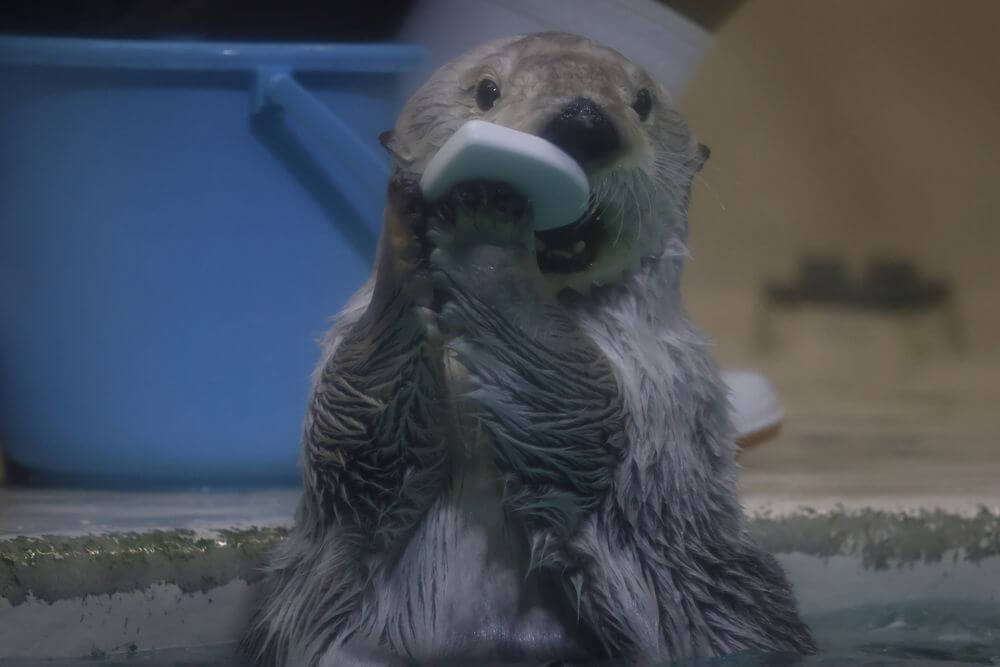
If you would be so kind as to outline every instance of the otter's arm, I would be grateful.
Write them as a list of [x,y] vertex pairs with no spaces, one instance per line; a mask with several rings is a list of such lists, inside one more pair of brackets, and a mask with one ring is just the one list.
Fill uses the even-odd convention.
[[580,579],[578,605],[581,615],[612,655],[627,656],[632,664],[655,664],[692,656],[713,656],[744,650],[808,653],[815,649],[808,629],[799,618],[791,589],[776,560],[753,543],[745,523],[736,488],[736,470],[725,386],[719,379],[703,337],[686,322],[675,286],[676,267],[663,260],[650,262],[620,290],[608,290],[594,305],[600,315],[587,319],[586,328],[605,352],[613,356],[626,397],[628,442],[611,487],[598,510],[590,514],[569,545],[569,557]]
[[476,185],[452,196],[453,205],[439,218],[432,236],[438,248],[431,255],[435,285],[443,302],[438,319],[449,350],[468,372],[466,397],[486,434],[504,483],[506,508],[527,526],[531,539],[533,567],[561,560],[560,546],[607,491],[624,436],[622,397],[608,361],[569,316],[568,311],[547,290],[535,258],[533,231],[524,204],[501,186]]
[[[436,329],[429,317],[432,293],[428,272],[423,204],[416,184],[396,179],[390,182],[389,197],[369,300],[362,290],[334,328],[307,407],[303,438],[305,488],[293,530],[272,556],[269,584],[241,648],[257,665],[314,665],[331,646],[342,644],[362,622],[362,596],[372,567],[378,565],[365,554],[380,554],[391,558],[394,549],[405,542],[405,533],[413,528],[443,479],[443,445],[438,410],[443,389],[441,351]],[[336,664],[369,664],[343,659]]]
[[307,410],[304,432],[304,454],[308,500],[312,500],[322,520],[381,548],[391,548],[398,533],[411,529],[430,500],[443,473],[443,433],[439,416],[444,388],[440,343],[430,310],[432,292],[426,262],[425,218],[420,194],[415,182],[392,180],[371,300],[358,321],[344,331],[338,344],[319,371]]

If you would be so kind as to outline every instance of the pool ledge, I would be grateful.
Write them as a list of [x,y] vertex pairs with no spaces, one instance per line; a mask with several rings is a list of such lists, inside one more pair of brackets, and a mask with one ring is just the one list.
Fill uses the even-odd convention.
[[[132,494],[65,492],[0,491],[0,658],[37,658],[99,656],[187,645],[227,644],[235,641],[259,587],[264,554],[286,536],[298,491],[267,492],[256,504],[254,493]],[[1000,605],[1000,503],[969,499],[871,498],[840,502],[752,496],[744,499],[751,530],[763,547],[775,554],[788,573],[805,615],[817,615],[860,604],[937,598],[971,600]],[[264,508],[255,522],[253,507]]]

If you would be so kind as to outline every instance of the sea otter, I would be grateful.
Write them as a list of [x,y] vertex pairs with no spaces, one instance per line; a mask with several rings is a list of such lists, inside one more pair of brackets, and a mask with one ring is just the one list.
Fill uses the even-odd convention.
[[[266,594],[243,644],[247,654],[261,665],[577,665],[605,660],[640,665],[747,650],[807,653],[814,648],[782,571],[749,537],[736,490],[733,436],[724,389],[701,334],[686,315],[679,292],[692,179],[707,156],[661,86],[621,54],[576,35],[547,33],[501,39],[469,52],[437,71],[408,101],[393,131],[382,138],[395,161],[373,277],[347,304],[325,341],[305,418],[303,444],[304,490],[293,531],[272,557]],[[547,138],[585,168],[593,194],[590,210],[570,227],[535,233],[529,204],[503,183],[465,183],[439,203],[425,201],[417,184],[425,163],[469,119],[481,119]]]

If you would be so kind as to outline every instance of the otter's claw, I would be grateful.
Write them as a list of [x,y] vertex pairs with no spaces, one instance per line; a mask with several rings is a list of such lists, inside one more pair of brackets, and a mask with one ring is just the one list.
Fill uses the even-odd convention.
[[508,218],[512,223],[520,220],[527,211],[528,201],[507,184],[499,182],[471,181],[456,185],[449,195],[442,199],[437,205],[439,213],[447,220],[456,221],[456,215],[473,215],[479,212],[491,212],[499,218]]
[[426,205],[417,181],[402,175],[396,175],[389,183],[388,200],[385,212],[383,237],[380,241],[382,258],[378,269],[381,275],[379,296],[388,299],[396,288],[414,304],[429,307],[433,305],[433,296],[428,269],[428,258],[431,248],[428,238],[429,223]]
[[468,182],[456,186],[449,195],[433,206],[433,223],[427,237],[434,246],[450,251],[480,245],[490,245],[506,247],[519,252],[534,252],[533,233],[529,203],[508,185],[502,183],[482,182]]

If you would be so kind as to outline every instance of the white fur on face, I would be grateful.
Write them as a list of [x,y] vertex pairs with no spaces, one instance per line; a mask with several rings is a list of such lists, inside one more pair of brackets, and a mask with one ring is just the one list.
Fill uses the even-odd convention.
[[[623,273],[637,271],[642,257],[683,251],[686,234],[686,211],[691,180],[701,164],[697,143],[682,118],[672,106],[668,92],[642,69],[615,51],[573,34],[541,33],[498,40],[474,49],[442,67],[415,93],[403,109],[388,146],[399,170],[418,176],[443,143],[468,120],[479,119],[537,135],[550,119],[576,98],[586,97],[598,104],[615,125],[626,148],[614,163],[588,174],[595,202],[603,211],[596,257],[587,269],[571,274],[546,274],[555,288],[571,287],[585,293],[591,285],[621,282]],[[484,77],[496,82],[501,94],[491,109],[480,110],[476,102],[476,88]],[[637,91],[645,87],[655,100],[648,118],[642,121],[632,107]]]

